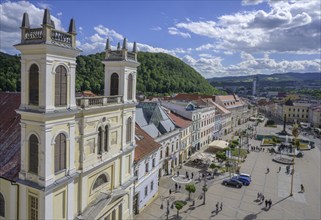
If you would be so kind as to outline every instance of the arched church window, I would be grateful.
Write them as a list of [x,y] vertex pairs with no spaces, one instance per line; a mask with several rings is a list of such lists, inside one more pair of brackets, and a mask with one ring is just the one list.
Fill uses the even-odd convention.
[[38,141],[38,137],[37,139],[36,135],[32,134],[29,139],[29,172],[36,174],[38,174]]
[[55,81],[55,106],[63,106],[67,104],[67,71],[65,67],[61,65],[60,65],[56,68]]
[[39,103],[39,69],[37,65],[36,64],[32,64],[29,71],[29,104],[34,105],[38,105]]
[[127,119],[126,128],[126,143],[132,142],[131,141],[132,125],[132,119],[130,118]]
[[55,140],[55,172],[58,172],[64,169],[66,169],[66,136],[62,133],[58,135]]
[[109,128],[107,124],[105,127],[105,138],[104,142],[105,142],[104,148],[106,152],[108,151],[109,139]]
[[3,197],[2,193],[0,193],[0,215],[1,217],[5,217],[5,204],[4,195]]
[[93,186],[93,190],[104,184],[108,182],[107,176],[104,174],[102,174],[98,176]]
[[98,154],[102,154],[102,136],[103,132],[101,127],[99,127],[98,130],[98,143],[97,141],[98,145]]
[[111,76],[110,92],[110,94],[111,96],[116,95],[120,94],[119,93],[119,77],[117,73],[113,73]]
[[128,83],[127,94],[127,98],[128,100],[132,100],[133,98],[133,78],[132,74],[129,74],[128,79]]

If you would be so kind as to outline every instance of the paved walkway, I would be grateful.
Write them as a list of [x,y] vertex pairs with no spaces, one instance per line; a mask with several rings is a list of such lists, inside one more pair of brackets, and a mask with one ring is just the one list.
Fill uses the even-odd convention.
[[[291,175],[285,173],[285,165],[278,164],[272,161],[273,155],[266,152],[259,152],[251,151],[248,155],[245,162],[241,166],[241,172],[248,173],[252,175],[252,183],[248,186],[244,186],[240,189],[224,186],[220,183],[228,174],[207,181],[208,186],[208,190],[206,194],[206,204],[202,205],[203,199],[198,198],[203,194],[202,187],[204,183],[194,180],[197,189],[195,193],[192,193],[192,197],[195,201],[194,207],[190,200],[179,213],[180,219],[243,219],[247,220],[256,219],[321,219],[320,209],[321,205],[320,180],[320,151],[317,147],[309,151],[305,151],[304,157],[295,159],[295,167],[293,191],[293,196],[290,198]],[[160,209],[162,202],[158,197],[138,215],[134,219],[166,219],[166,202],[163,203],[163,209]],[[170,195],[175,196],[175,200],[187,200],[188,195],[183,184],[180,192],[175,192],[174,181],[171,179],[172,175],[161,178],[159,189],[159,195],[168,196],[170,187],[174,193]],[[266,209],[264,202],[260,203],[256,201],[258,192],[262,192],[266,199],[272,199],[272,205],[270,209]],[[197,177],[198,169],[184,166],[179,172],[184,175],[186,171],[194,172],[194,179]],[[216,214],[214,205],[218,202],[223,202],[223,209]],[[169,219],[176,219],[177,212],[175,208],[170,210]],[[250,140],[250,143],[254,146],[259,145],[260,141]],[[305,193],[300,193],[300,186],[301,182],[305,187]],[[264,128],[259,128],[259,132],[266,132]],[[278,172],[280,165],[282,172]],[[266,173],[268,167],[270,172]]]

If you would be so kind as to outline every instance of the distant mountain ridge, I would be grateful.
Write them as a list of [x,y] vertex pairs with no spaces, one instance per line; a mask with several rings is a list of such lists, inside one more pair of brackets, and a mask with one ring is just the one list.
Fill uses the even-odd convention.
[[315,72],[301,73],[289,72],[287,73],[274,73],[270,75],[260,74],[255,75],[239,76],[219,77],[215,77],[207,79],[209,83],[216,82],[236,82],[234,83],[241,82],[252,82],[252,81],[254,77],[258,77],[259,82],[277,82],[288,81],[286,82],[295,81],[321,81],[321,72]]

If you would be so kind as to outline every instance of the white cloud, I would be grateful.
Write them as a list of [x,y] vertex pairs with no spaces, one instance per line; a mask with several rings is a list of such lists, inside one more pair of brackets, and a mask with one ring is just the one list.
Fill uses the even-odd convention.
[[152,27],[151,30],[156,31],[161,31],[163,29],[161,27],[157,26],[156,27]]
[[284,60],[280,61],[270,58],[268,53],[265,53],[262,58],[258,58],[248,53],[243,52],[240,54],[242,61],[238,63],[225,66],[222,63],[223,59],[220,57],[216,57],[210,54],[200,54],[199,57],[201,58],[195,58],[189,55],[186,55],[181,59],[199,72],[206,78],[209,78],[221,76],[227,76],[255,74],[269,74],[274,73],[297,72],[321,72],[321,64],[319,60],[298,60],[290,61]]
[[242,5],[257,5],[263,2],[265,0],[242,0]]
[[99,34],[110,38],[115,40],[122,40],[124,39],[123,35],[120,34],[116,32],[116,31],[103,26],[104,25],[101,25],[94,27],[94,30]]
[[[13,45],[19,43],[21,40],[21,35],[20,28],[24,12],[28,12],[30,25],[32,27],[41,27],[42,22],[43,18],[44,10],[35,6],[35,5],[29,2],[24,1],[14,2],[7,1],[0,4],[0,21],[1,31],[0,35],[1,39],[0,49],[8,53],[18,53],[18,51],[13,48]],[[61,26],[61,22],[59,18],[52,16],[51,15],[51,19],[55,22],[56,29],[61,30],[66,30]]]
[[62,12],[58,12],[57,15],[58,17],[62,16],[63,13]]
[[[240,13],[225,15],[219,17],[217,22],[212,20],[204,21],[205,20],[181,22],[174,25],[180,31],[185,31],[217,40],[214,48],[232,52],[263,52],[267,51],[274,52],[300,54],[319,54],[321,51],[321,42],[320,25],[321,19],[320,4],[320,0],[284,1],[270,1],[268,3],[271,8],[267,10],[247,11]],[[258,3],[262,1],[244,1],[247,3]],[[204,47],[196,48],[199,50],[206,49],[205,45]]]
[[178,28],[173,27],[169,27],[168,29],[168,33],[171,35],[176,35],[180,36],[184,38],[191,38],[190,34],[188,33],[182,32],[177,29]]

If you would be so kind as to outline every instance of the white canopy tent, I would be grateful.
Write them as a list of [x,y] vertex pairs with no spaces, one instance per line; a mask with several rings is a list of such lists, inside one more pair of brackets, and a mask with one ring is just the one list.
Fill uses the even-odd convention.
[[216,140],[212,142],[208,145],[208,147],[212,147],[218,149],[226,149],[228,147],[229,143],[225,141],[221,140]]

